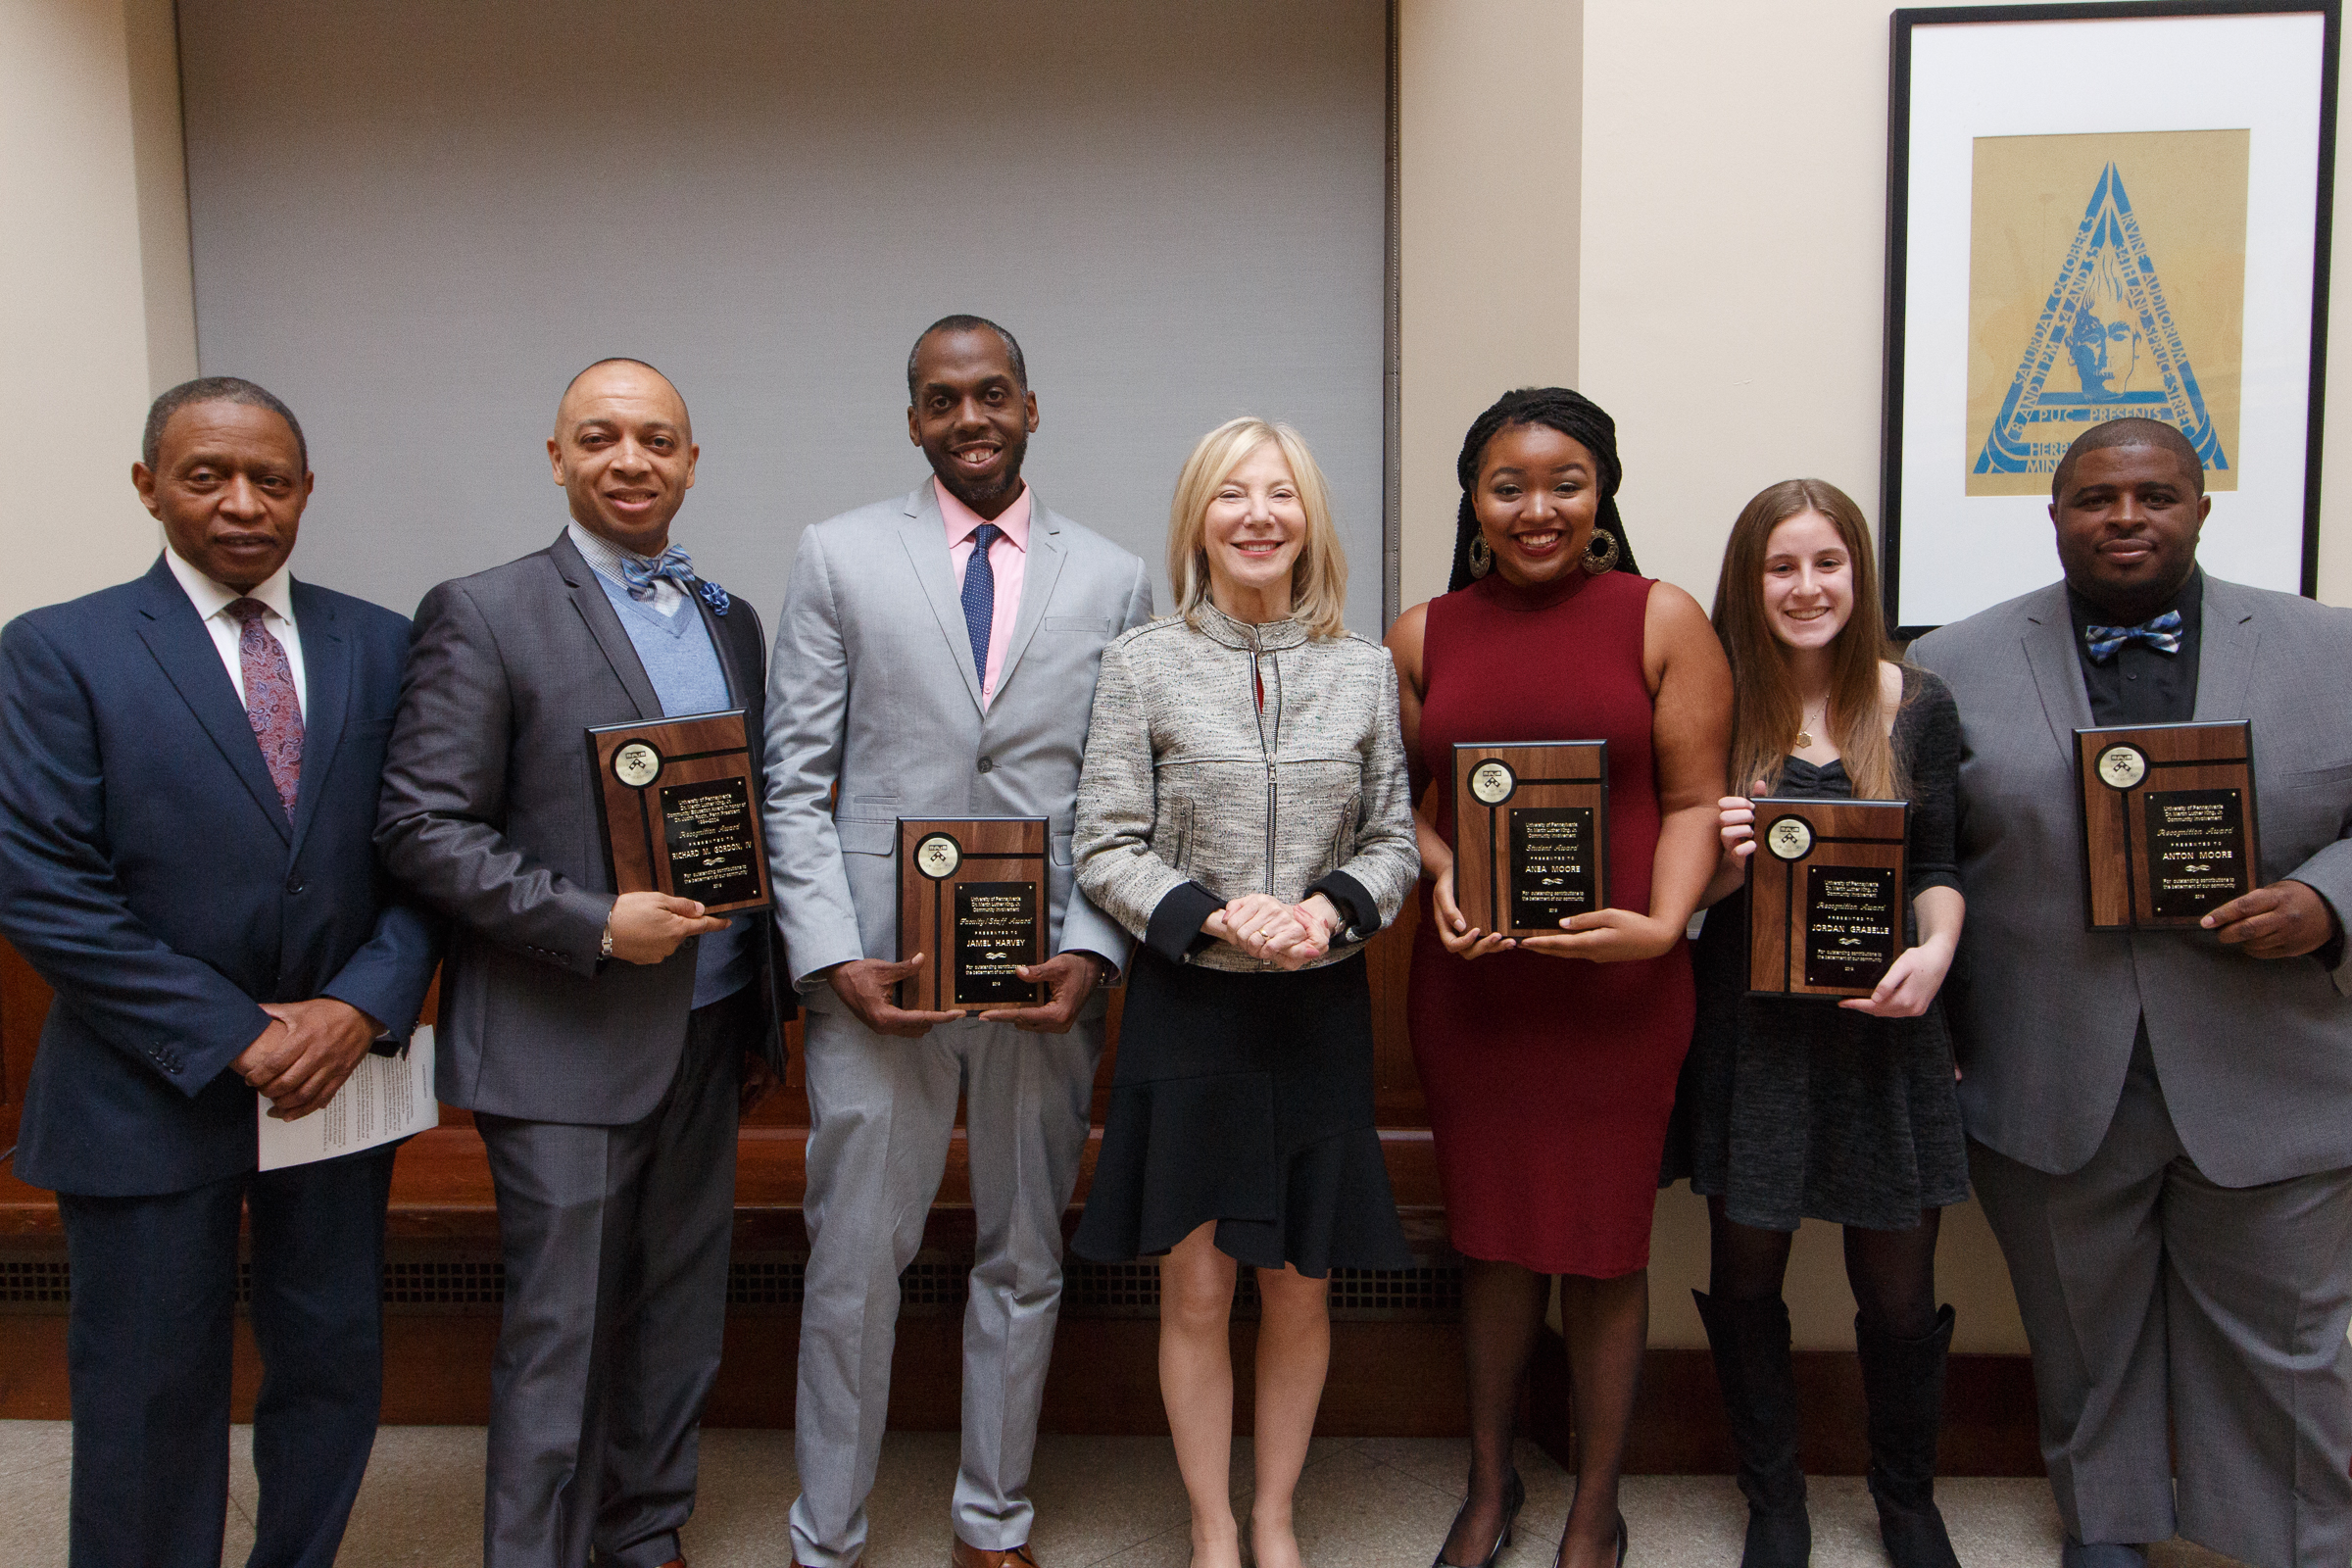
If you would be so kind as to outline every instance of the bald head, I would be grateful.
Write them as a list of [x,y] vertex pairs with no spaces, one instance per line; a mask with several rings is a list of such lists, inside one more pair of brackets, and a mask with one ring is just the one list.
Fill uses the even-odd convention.
[[670,523],[695,480],[696,449],[684,401],[670,381],[649,364],[616,357],[592,364],[573,377],[561,399],[548,450],[556,483],[567,490],[572,519],[607,541],[639,555],[656,556],[667,545]]
[[664,374],[647,362],[625,357],[610,357],[591,364],[575,374],[564,389],[557,412],[557,434],[560,439],[565,427],[579,416],[577,410],[584,404],[612,394],[665,397],[675,406],[675,421],[691,442],[691,420],[681,394]]

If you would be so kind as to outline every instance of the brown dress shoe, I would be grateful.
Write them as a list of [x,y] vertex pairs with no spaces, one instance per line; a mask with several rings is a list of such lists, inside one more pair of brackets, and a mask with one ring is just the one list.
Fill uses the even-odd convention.
[[1038,1568],[1035,1560],[1026,1542],[1006,1550],[985,1550],[971,1545],[956,1538],[951,1556],[951,1568]]

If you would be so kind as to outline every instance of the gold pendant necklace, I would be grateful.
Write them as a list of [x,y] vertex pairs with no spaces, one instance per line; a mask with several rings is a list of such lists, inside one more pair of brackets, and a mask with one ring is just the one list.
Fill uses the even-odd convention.
[[1814,739],[1808,730],[1800,729],[1795,738],[1795,750],[1800,751],[1809,750],[1814,744]]

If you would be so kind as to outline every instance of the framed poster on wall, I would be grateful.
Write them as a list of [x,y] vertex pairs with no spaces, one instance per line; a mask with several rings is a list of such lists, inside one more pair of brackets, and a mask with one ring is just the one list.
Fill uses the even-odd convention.
[[2199,449],[2215,503],[2199,557],[2220,577],[2306,595],[2315,588],[2339,5],[2180,0],[1896,10],[1892,18],[1883,500],[1887,615],[1906,637],[2055,580],[2059,572],[2047,510],[2057,459],[2081,432],[2116,416],[2151,416],[2179,426]]

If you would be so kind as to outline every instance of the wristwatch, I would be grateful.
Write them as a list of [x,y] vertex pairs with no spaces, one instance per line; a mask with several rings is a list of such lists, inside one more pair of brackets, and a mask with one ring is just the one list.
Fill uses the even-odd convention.
[[610,914],[602,932],[600,958],[609,961],[613,956],[612,931]]

